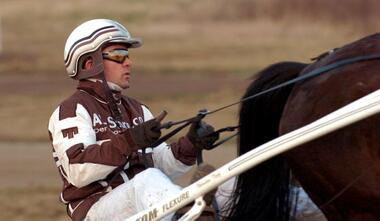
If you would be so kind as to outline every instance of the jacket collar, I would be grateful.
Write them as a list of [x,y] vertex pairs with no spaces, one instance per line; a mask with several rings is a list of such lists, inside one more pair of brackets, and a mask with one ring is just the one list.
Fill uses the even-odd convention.
[[[84,80],[80,80],[78,85],[77,88],[79,90],[83,90],[90,94],[91,95],[96,97],[106,102],[108,101],[103,84],[101,80],[93,79],[86,79]],[[121,90],[119,91],[117,87],[112,87],[113,84],[109,85],[109,82],[108,84],[112,93],[113,97],[116,101],[120,101],[121,99]]]

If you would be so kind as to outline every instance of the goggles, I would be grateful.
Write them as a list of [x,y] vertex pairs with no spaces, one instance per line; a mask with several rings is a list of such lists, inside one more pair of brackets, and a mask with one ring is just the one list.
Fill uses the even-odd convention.
[[129,54],[128,50],[124,49],[114,49],[116,50],[107,51],[109,52],[102,53],[102,57],[105,59],[116,62],[122,64],[128,57],[129,59]]

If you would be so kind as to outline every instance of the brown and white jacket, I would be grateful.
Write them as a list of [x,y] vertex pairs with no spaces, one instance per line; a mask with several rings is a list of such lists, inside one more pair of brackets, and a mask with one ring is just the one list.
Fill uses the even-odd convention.
[[[76,92],[70,97],[61,103],[53,113],[50,119],[48,129],[53,148],[53,156],[63,181],[63,190],[60,196],[60,200],[67,205],[67,212],[73,221],[82,221],[90,207],[102,196],[114,188],[134,177],[138,173],[145,169],[141,151],[133,152],[132,148],[135,144],[127,133],[122,133],[120,128],[127,129],[154,118],[148,108],[135,100],[115,93],[116,100],[122,114],[122,122],[117,122],[112,117],[106,101],[102,82],[80,81]],[[147,159],[167,175],[172,178],[187,172],[196,161],[196,151],[191,143],[186,137],[182,137],[178,141],[168,145],[164,143],[154,148],[146,148]]]

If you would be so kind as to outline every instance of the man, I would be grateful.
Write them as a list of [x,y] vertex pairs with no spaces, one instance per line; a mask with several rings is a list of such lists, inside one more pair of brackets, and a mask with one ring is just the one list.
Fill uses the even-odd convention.
[[[71,96],[61,103],[51,116],[48,128],[53,147],[53,156],[64,184],[60,199],[63,203],[67,204],[68,215],[75,221],[114,220],[123,220],[148,207],[178,193],[181,189],[169,179],[188,171],[195,162],[197,152],[202,149],[211,147],[218,137],[211,126],[203,122],[193,122],[186,136],[169,145],[163,143],[155,147],[151,146],[161,137],[160,124],[165,115],[154,118],[148,108],[132,98],[121,95],[121,91],[130,87],[130,82],[132,61],[129,56],[129,49],[140,47],[143,43],[140,39],[132,38],[127,29],[117,22],[106,19],[96,19],[85,22],[72,31],[65,44],[64,56],[67,73],[72,78],[79,81],[77,91]],[[173,214],[164,219],[170,220]],[[198,131],[203,131],[202,137]]]

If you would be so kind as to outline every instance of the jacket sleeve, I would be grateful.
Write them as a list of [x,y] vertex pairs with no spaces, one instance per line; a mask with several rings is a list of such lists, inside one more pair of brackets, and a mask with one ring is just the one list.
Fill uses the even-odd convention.
[[63,170],[63,174],[69,183],[79,188],[87,185],[95,181],[102,180],[116,168],[121,165],[125,164],[127,160],[127,156],[131,153],[134,143],[127,135],[117,135],[110,139],[97,141],[95,132],[92,126],[92,120],[86,109],[80,104],[76,104],[75,109],[74,116],[60,119],[60,109],[63,108],[62,105],[55,110],[50,119],[48,128],[50,133],[54,150],[54,157],[56,157],[58,167]]
[[[176,142],[174,142],[169,145],[165,142],[154,148],[153,149],[153,156],[154,166],[164,172],[168,176],[172,178],[179,176],[185,173],[190,170],[192,165],[196,162],[196,150],[192,144],[187,137],[182,137]],[[142,106],[144,114],[144,121],[147,121],[153,118],[153,116],[149,109],[144,106]]]

